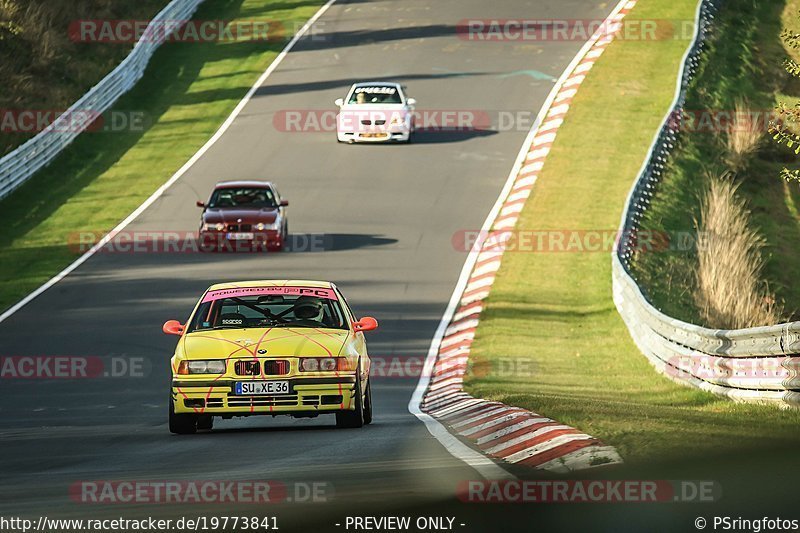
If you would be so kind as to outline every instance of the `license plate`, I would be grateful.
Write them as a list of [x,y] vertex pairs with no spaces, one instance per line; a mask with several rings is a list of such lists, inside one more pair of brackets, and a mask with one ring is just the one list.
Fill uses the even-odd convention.
[[388,137],[388,134],[384,133],[365,133],[361,134],[361,137],[368,138],[384,138]]
[[249,381],[247,382],[235,382],[235,395],[264,395],[289,394],[289,381]]
[[254,234],[251,232],[238,232],[234,233],[227,233],[226,238],[229,240],[251,240],[254,238]]

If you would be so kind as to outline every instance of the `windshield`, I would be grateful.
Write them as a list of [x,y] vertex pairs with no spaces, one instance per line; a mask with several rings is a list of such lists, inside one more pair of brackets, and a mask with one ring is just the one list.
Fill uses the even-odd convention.
[[260,187],[237,187],[235,188],[221,188],[214,191],[210,200],[208,206],[213,208],[226,207],[265,208],[278,207],[274,193],[270,188]]
[[[189,324],[188,332],[221,329],[268,328],[274,327],[350,329],[345,316],[333,290],[290,287],[270,287],[262,288],[233,289],[222,291],[209,291]],[[245,294],[250,291],[257,294]]]
[[349,99],[348,104],[401,104],[402,102],[398,89],[394,86],[382,85],[377,85],[373,86],[364,86],[356,87]]

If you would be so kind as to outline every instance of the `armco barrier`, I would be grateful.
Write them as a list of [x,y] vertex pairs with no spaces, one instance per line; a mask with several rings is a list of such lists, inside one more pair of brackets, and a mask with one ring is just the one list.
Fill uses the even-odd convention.
[[676,124],[670,119],[683,109],[687,88],[696,70],[706,37],[721,0],[701,0],[697,12],[695,36],[683,60],[673,105],[665,118],[627,200],[621,223],[622,238],[612,257],[613,292],[615,304],[636,344],[657,370],[680,383],[686,384],[739,401],[777,403],[783,406],[800,406],[800,380],[797,375],[800,364],[800,322],[737,330],[715,330],[684,322],[665,315],[650,304],[632,276],[630,266],[635,244],[633,239],[663,171],[668,156],[674,146],[678,133]]
[[[84,130],[89,126],[89,122],[80,125],[75,123],[74,117],[89,111],[95,116],[110,108],[120,96],[130,90],[142,76],[147,65],[154,52],[175,29],[174,25],[162,24],[166,21],[180,21],[189,19],[203,0],[172,0],[150,23],[144,34],[150,37],[138,41],[129,55],[110,73],[91,89],[50,125],[0,160],[0,199],[4,198],[27,180],[40,169],[47,165]],[[167,31],[154,31],[160,29],[167,27]]]

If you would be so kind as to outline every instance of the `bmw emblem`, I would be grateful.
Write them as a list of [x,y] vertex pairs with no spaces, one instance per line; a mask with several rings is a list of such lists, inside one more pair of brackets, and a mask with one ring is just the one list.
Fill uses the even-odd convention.
[[259,349],[258,351],[258,355],[259,354],[263,355],[267,353],[267,350],[265,349]]

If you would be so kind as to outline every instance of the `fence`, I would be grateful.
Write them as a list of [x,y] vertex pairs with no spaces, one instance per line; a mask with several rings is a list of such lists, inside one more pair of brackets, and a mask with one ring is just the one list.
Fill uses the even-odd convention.
[[[109,108],[141,78],[148,63],[155,51],[177,27],[163,22],[188,20],[204,0],[172,0],[150,23],[144,33],[148,38],[139,39],[129,55],[111,72],[54,121],[35,136],[5,156],[0,159],[0,201],[25,182],[39,170],[53,161],[63,149],[91,124],[91,119]],[[87,116],[88,120],[83,123],[76,122],[75,117]],[[166,27],[167,31],[159,31]]]
[[613,292],[615,304],[637,345],[657,370],[678,382],[742,401],[777,403],[783,406],[800,407],[800,322],[738,330],[715,330],[687,323],[667,316],[650,304],[631,274],[630,267],[635,245],[634,237],[664,169],[668,155],[674,147],[679,126],[669,119],[683,108],[687,88],[697,68],[706,38],[721,0],[702,0],[698,6],[694,38],[683,59],[673,104],[654,141],[638,177],[629,195],[621,222],[622,238],[612,257]]

